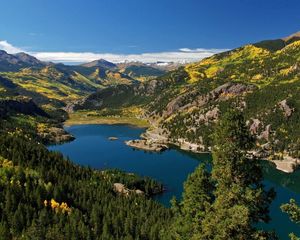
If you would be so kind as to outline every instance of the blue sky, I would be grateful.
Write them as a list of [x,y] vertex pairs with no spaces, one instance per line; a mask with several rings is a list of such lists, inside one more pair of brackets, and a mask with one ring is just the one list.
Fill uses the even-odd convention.
[[[185,58],[179,54],[184,53],[194,58],[199,54],[199,58],[220,51],[237,47],[244,44],[265,39],[279,38],[300,30],[300,0],[294,0],[71,0],[9,0],[0,2],[1,9],[0,20],[0,38],[2,49],[9,50],[8,46],[35,54],[40,53],[39,58],[50,56],[52,61],[56,53],[57,59],[63,58],[63,53],[105,53],[111,55],[103,55],[109,58],[113,56],[126,58],[129,54],[134,57],[146,53],[155,53],[152,57],[159,58],[159,53],[174,53],[173,58],[179,53],[178,58]],[[74,59],[82,56],[83,60],[89,60],[99,55],[77,55]]]

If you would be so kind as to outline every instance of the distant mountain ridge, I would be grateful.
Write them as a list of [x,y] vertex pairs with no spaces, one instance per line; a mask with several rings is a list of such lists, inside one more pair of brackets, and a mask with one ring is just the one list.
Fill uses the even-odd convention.
[[296,32],[298,33],[295,33],[283,38],[271,40],[267,40],[263,41],[253,44],[255,46],[259,47],[264,48],[271,51],[277,51],[294,42],[300,40],[300,32]]
[[47,64],[28,54],[21,52],[22,53],[12,54],[8,54],[6,51],[0,50],[0,71],[17,71],[21,69],[21,68],[32,67],[39,67],[47,65]]
[[96,60],[88,63],[82,64],[81,65],[81,66],[86,67],[100,67],[109,69],[116,68],[117,66],[117,65],[104,59],[98,59],[100,60]]
[[36,102],[43,104],[46,106],[54,102],[55,106],[78,99],[79,99],[100,89],[121,84],[136,84],[140,81],[144,81],[158,77],[166,73],[167,71],[140,63],[127,63],[126,66],[112,63],[103,59],[101,59],[80,65],[65,65],[61,63],[56,64],[49,62],[44,62],[26,53],[9,54],[4,51],[0,51],[0,91],[1,97],[5,97],[22,95],[34,98]]

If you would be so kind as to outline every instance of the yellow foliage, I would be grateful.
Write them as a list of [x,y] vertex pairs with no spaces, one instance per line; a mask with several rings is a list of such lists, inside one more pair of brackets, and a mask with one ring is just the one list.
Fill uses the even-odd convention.
[[4,158],[0,159],[2,160],[1,165],[1,167],[8,168],[12,168],[13,166],[13,162],[6,159],[2,159]]
[[60,204],[53,199],[51,199],[49,203],[47,200],[44,200],[44,205],[45,207],[49,206],[57,213],[61,212],[62,213],[66,213],[70,214],[71,212],[71,208],[66,204],[68,203],[63,202]]
[[206,70],[205,71],[206,76],[209,78],[211,78],[215,76],[221,71],[223,70],[223,68],[218,66],[212,66],[210,67]]
[[253,45],[246,45],[245,47],[241,48],[236,51],[233,51],[227,60],[227,61],[231,61],[241,59],[250,59],[259,58],[263,56],[267,56],[270,52],[268,50],[256,47]]
[[291,67],[285,68],[280,70],[280,74],[284,76],[286,76],[293,71],[293,66],[289,66]]
[[253,76],[252,79],[253,80],[260,80],[264,77],[260,74],[257,74]]
[[50,203],[51,205],[52,210],[53,209],[56,209],[60,207],[58,206],[60,206],[58,202],[57,202],[53,199],[52,198]]

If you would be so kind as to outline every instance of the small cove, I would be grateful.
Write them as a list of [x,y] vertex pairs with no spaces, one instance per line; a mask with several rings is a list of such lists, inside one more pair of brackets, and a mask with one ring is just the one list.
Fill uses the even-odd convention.
[[[113,168],[117,168],[127,172],[137,173],[137,174],[151,177],[163,183],[166,189],[164,193],[155,197],[156,200],[167,206],[172,196],[181,197],[184,182],[189,174],[202,162],[210,161],[212,155],[208,154],[194,154],[181,151],[177,149],[173,149],[160,153],[151,153],[133,149],[125,145],[124,141],[138,138],[145,129],[141,128],[137,128],[129,125],[76,125],[65,128],[77,138],[73,142],[65,143],[61,145],[49,146],[50,150],[59,151],[76,163],[85,166],[90,166],[97,169]],[[300,202],[300,171],[293,174],[288,174],[282,173],[277,170],[267,162],[262,162],[264,169],[266,187],[273,187],[277,193],[277,196],[271,207],[271,216],[273,220],[265,227],[271,229],[275,229],[281,239],[288,239],[288,232],[294,232],[300,235],[300,227],[295,224],[290,222],[286,214],[281,213],[279,206],[283,203],[288,202],[290,198],[294,198]],[[118,139],[110,142],[109,137],[117,137]]]

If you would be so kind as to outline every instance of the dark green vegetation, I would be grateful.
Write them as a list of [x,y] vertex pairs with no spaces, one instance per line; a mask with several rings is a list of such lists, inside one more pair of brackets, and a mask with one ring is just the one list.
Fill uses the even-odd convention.
[[[291,220],[292,221],[298,224],[300,223],[300,208],[297,204],[294,199],[291,199],[290,202],[281,206],[282,211],[286,212],[289,216]],[[293,233],[292,233],[288,236],[290,236],[291,240],[299,240],[300,238],[298,237]]]
[[[197,143],[202,150],[208,149],[212,144],[212,139],[209,137],[219,117],[231,107],[233,102],[239,99],[239,109],[243,109],[251,132],[257,137],[259,154],[279,159],[288,155],[295,157],[300,156],[299,145],[300,127],[300,104],[299,100],[300,76],[300,41],[297,34],[288,38],[268,41],[248,45],[226,52],[214,55],[199,62],[187,65],[158,78],[138,85],[130,86],[117,86],[113,88],[107,88],[89,96],[83,103],[78,104],[77,109],[85,108],[100,110],[109,106],[117,109],[126,107],[135,106],[145,109],[146,116],[154,120],[154,126],[161,128],[170,141],[175,142],[180,138],[193,143]],[[121,102],[115,99],[123,98]]]
[[58,143],[71,140],[74,138],[62,128],[62,121],[66,120],[67,116],[66,112],[60,109],[43,109],[37,105],[35,103],[31,98],[19,96],[14,96],[16,97],[11,97],[0,99],[0,133],[16,133],[19,135],[25,135],[30,138],[42,143]]
[[[162,69],[136,64],[115,65],[103,60],[80,66],[67,66],[60,64],[44,63],[25,54],[11,55],[0,51],[0,122],[1,126],[0,147],[0,215],[0,234],[5,239],[203,239],[276,239],[273,233],[263,231],[256,228],[257,224],[269,221],[268,210],[275,193],[271,190],[267,191],[262,184],[262,174],[256,159],[247,157],[247,150],[254,149],[261,155],[279,158],[300,156],[300,110],[299,94],[300,80],[300,41],[297,35],[288,38],[251,44],[228,52],[222,53],[164,74]],[[154,129],[158,129],[172,144],[181,139],[198,145],[197,150],[213,149],[213,169],[210,175],[202,165],[186,181],[182,203],[174,202],[172,212],[147,197],[162,190],[162,186],[153,180],[115,171],[99,171],[74,165],[60,154],[48,151],[41,143],[71,140],[62,129],[61,123],[67,118],[66,110],[72,111],[75,102],[75,109],[86,110],[95,110],[94,115],[121,115],[125,110],[151,120]],[[122,183],[131,190],[141,189],[146,195],[116,193],[113,183]],[[294,221],[298,221],[299,208],[293,202],[283,206],[283,210],[289,213]],[[234,107],[243,112],[247,121],[246,127],[243,117],[236,111],[223,115]]]
[[155,191],[162,188],[160,184],[147,178],[142,178],[117,171],[106,171],[102,172],[87,168],[77,166],[65,159],[58,153],[50,152],[42,145],[23,137],[16,137],[12,135],[1,135],[0,142],[0,186],[1,190],[0,197],[1,201],[0,208],[1,217],[0,228],[1,239],[114,239],[158,239],[160,229],[168,223],[170,218],[170,212],[159,204],[149,199],[145,196],[132,193],[127,196],[116,193],[113,187],[113,183],[122,183],[131,189],[139,189],[150,195]]
[[260,230],[254,227],[258,222],[269,222],[269,206],[275,195],[273,190],[266,191],[262,183],[262,173],[257,160],[247,158],[247,150],[249,150],[254,142],[246,126],[242,115],[236,111],[232,111],[225,114],[219,123],[214,134],[213,161],[213,169],[211,174],[206,171],[204,166],[200,165],[193,174],[191,174],[185,184],[183,199],[180,204],[173,200],[173,209],[175,216],[175,221],[166,233],[166,238],[171,239],[232,239],[277,239],[273,233]]

